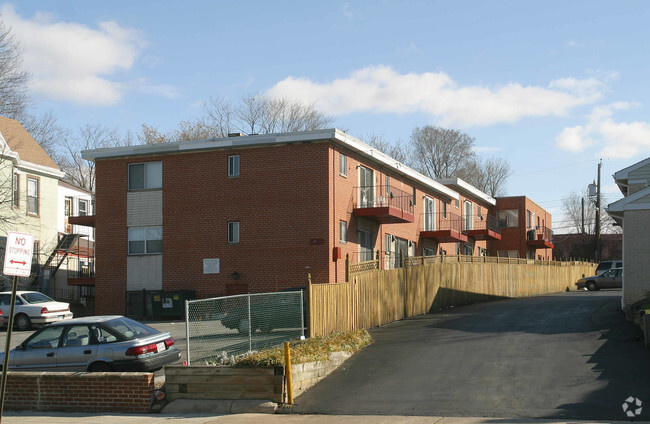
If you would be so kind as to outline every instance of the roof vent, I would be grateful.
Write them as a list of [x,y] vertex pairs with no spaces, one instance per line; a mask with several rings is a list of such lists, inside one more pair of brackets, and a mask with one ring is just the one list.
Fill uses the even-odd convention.
[[229,132],[228,137],[235,137],[246,136],[246,134],[239,132],[235,132],[237,133],[230,133]]

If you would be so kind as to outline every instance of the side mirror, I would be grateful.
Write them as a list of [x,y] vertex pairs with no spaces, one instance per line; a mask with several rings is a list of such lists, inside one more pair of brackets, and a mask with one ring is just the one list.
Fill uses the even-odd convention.
[[23,350],[23,345],[21,344],[17,346],[13,349],[19,351]]

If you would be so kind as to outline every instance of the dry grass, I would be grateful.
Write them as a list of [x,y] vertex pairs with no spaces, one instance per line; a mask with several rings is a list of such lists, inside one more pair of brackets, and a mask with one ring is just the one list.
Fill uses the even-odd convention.
[[[291,358],[292,364],[296,364],[308,362],[328,360],[331,353],[341,351],[347,352],[353,354],[373,341],[366,330],[357,330],[347,332],[336,332],[326,336],[317,337],[295,342],[291,344]],[[281,346],[276,348],[265,350],[243,357],[237,358],[235,362],[235,366],[280,366],[284,365],[284,347]]]

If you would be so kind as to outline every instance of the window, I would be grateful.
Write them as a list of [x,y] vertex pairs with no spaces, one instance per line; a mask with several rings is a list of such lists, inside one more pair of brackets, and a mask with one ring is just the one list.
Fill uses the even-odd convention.
[[38,215],[39,213],[39,180],[35,178],[27,178],[27,214]]
[[501,210],[497,212],[499,223],[500,228],[514,227],[518,227],[518,212],[517,208],[512,210]]
[[347,241],[347,222],[341,220],[340,223],[339,227],[340,231],[340,242],[342,243],[346,243]]
[[465,213],[464,220],[465,230],[473,230],[473,225],[474,221],[473,214],[473,205],[471,202],[465,201],[464,203]]
[[72,216],[72,204],[73,200],[72,197],[65,196],[64,207],[64,215],[65,217],[69,217]]
[[80,216],[86,216],[87,214],[87,204],[88,204],[87,200],[83,199],[79,199],[78,210],[79,217]]
[[240,156],[238,155],[230,155],[232,156],[228,156],[228,177],[236,177],[240,175]]
[[339,174],[343,176],[347,176],[347,156],[342,154],[339,154]]
[[19,187],[19,174],[15,172],[13,173],[12,196],[12,203],[13,207],[18,208],[19,206],[19,192],[20,194]]
[[129,255],[158,254],[162,254],[162,227],[137,227],[128,229],[128,251]]
[[387,255],[390,255],[392,251],[392,236],[389,234],[385,234],[385,251]]
[[442,218],[447,218],[447,203],[443,201],[442,204]]
[[470,244],[464,244],[464,246],[463,250],[464,250],[463,254],[469,256],[473,255],[473,251],[474,249],[472,245]]
[[424,197],[425,215],[425,226],[424,231],[435,231],[435,204],[433,199],[429,197]]
[[129,164],[128,173],[128,182],[130,190],[149,189],[153,189],[162,188],[162,162],[145,162],[147,163]]
[[477,205],[477,215],[480,220],[484,219],[483,218],[481,210],[481,206],[479,205]]
[[240,239],[240,223],[238,222],[228,222],[228,243],[233,244],[239,243]]
[[425,247],[423,250],[423,256],[435,256],[435,249],[427,248]]
[[455,208],[458,209],[459,207],[459,199],[455,199]]
[[385,193],[388,195],[390,192],[390,178],[387,174],[385,177]]

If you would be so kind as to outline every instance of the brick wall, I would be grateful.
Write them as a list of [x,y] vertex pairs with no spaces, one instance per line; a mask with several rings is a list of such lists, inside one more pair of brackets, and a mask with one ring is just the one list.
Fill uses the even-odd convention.
[[514,209],[518,210],[518,227],[501,228],[502,239],[491,243],[491,249],[496,256],[496,251],[517,250],[520,258],[526,258],[528,254],[534,254],[534,259],[553,260],[553,254],[552,249],[535,249],[527,245],[526,231],[528,230],[526,221],[527,211],[535,213],[535,221],[532,225],[537,226],[539,217],[539,226],[542,227],[552,228],[552,218],[551,214],[525,196],[516,196],[514,197],[505,197],[497,198],[497,210],[509,210]]
[[147,413],[150,409],[154,387],[153,373],[76,373],[54,372],[8,372],[4,409],[11,410],[64,411],[87,412],[102,412]]

